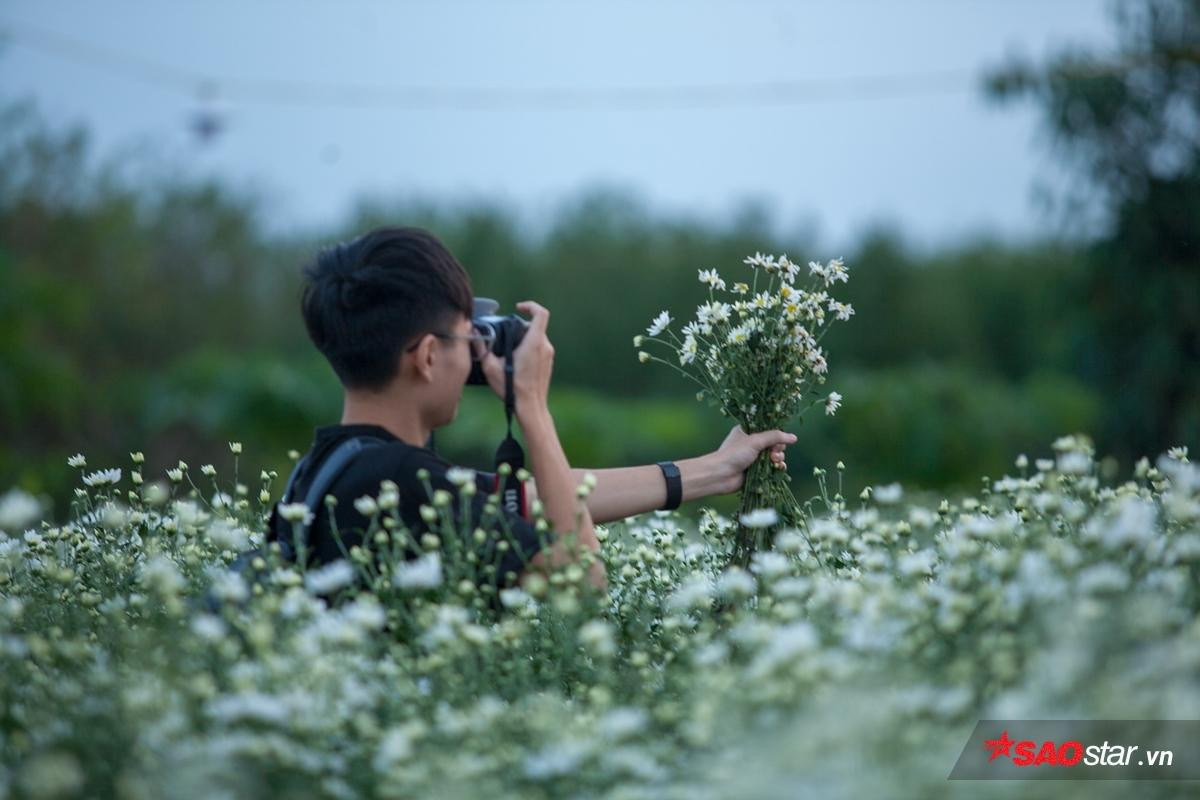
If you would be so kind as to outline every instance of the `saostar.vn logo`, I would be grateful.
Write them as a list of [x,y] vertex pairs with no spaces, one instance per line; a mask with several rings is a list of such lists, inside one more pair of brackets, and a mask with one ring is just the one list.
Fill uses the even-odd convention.
[[1008,757],[1014,766],[1023,767],[1055,766],[1070,767],[1082,762],[1086,766],[1128,766],[1135,763],[1139,766],[1168,766],[1172,764],[1174,754],[1169,750],[1148,750],[1138,753],[1139,745],[1110,744],[1106,739],[1102,744],[1085,745],[1078,740],[1067,740],[1060,743],[1053,740],[1036,741],[1028,739],[1017,740],[1009,738],[1007,728],[999,738],[984,741],[984,747],[990,751],[989,763],[1001,757]]

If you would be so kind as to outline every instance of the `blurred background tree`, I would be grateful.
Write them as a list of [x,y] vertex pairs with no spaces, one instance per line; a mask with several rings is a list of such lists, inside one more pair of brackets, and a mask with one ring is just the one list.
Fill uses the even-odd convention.
[[[1200,3],[1164,0],[1118,7],[1121,44],[1116,56],[1071,51],[1040,67],[1016,61],[994,70],[988,87],[998,100],[1031,98],[1042,104],[1053,141],[1082,178],[1076,196],[1103,215],[1101,234],[1022,242],[982,239],[922,250],[888,227],[868,231],[846,252],[828,252],[806,228],[780,234],[764,208],[748,203],[723,226],[652,213],[637,194],[598,186],[561,207],[542,234],[530,234],[512,210],[491,202],[448,204],[413,198],[365,202],[337,229],[271,235],[260,196],[186,177],[145,151],[99,161],[84,130],[51,128],[30,103],[10,103],[0,110],[0,483],[48,494],[62,514],[76,479],[64,461],[81,450],[92,468],[128,465],[128,451],[145,450],[150,480],[180,459],[228,471],[227,441],[243,441],[242,478],[267,467],[287,477],[289,449],[306,450],[314,427],[340,419],[340,386],[305,336],[299,312],[300,269],[320,245],[388,222],[425,226],[446,242],[472,275],[475,291],[511,309],[515,301],[532,297],[552,308],[557,361],[550,403],[572,463],[595,468],[694,456],[716,447],[731,423],[693,399],[695,389],[671,370],[638,363],[631,340],[662,308],[685,320],[705,295],[696,271],[716,267],[728,281],[746,274],[742,258],[756,251],[786,253],[800,262],[843,256],[854,278],[838,293],[857,313],[825,338],[831,364],[829,388],[846,396],[837,417],[809,417],[788,457],[801,497],[813,490],[811,468],[846,461],[848,497],[866,484],[898,480],[913,488],[949,491],[1010,470],[1015,454],[1048,455],[1054,437],[1084,431],[1127,473],[1138,456],[1197,441],[1200,430],[1200,294],[1197,246]],[[487,389],[467,388],[457,421],[436,434],[437,449],[452,461],[486,469],[503,431],[503,408]],[[714,504],[731,512],[734,497]]]
[[1105,232],[1087,247],[1088,267],[1071,288],[1087,307],[1069,349],[1082,377],[1102,393],[1104,442],[1125,460],[1163,449],[1171,444],[1200,441],[1200,0],[1138,0],[1115,5],[1116,53],[1069,49],[1041,66],[1016,59],[994,71],[989,81],[990,94],[999,101],[1031,100],[1040,106],[1055,152],[1083,178],[1065,205],[1074,212],[1099,212]]

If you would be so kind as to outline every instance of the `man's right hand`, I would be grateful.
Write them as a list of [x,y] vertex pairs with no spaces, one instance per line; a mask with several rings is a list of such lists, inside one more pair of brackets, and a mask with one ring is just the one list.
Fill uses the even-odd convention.
[[[531,321],[519,345],[513,352],[513,386],[518,415],[523,411],[536,411],[547,407],[548,392],[553,368],[554,349],[546,334],[550,312],[540,304],[531,300],[517,303],[515,308],[530,315]],[[502,401],[505,397],[505,383],[504,360],[490,351],[483,358],[482,369],[489,385]]]

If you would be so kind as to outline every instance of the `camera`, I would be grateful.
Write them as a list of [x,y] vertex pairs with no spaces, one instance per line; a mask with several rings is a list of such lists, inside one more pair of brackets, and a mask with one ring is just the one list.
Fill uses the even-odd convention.
[[[496,315],[500,305],[496,300],[488,298],[474,298],[472,324],[475,332],[491,337],[492,341],[491,351],[502,359],[507,351],[515,350],[521,341],[529,325],[528,321],[516,315]],[[472,365],[471,371],[467,381],[467,385],[488,385],[480,362],[476,361]]]

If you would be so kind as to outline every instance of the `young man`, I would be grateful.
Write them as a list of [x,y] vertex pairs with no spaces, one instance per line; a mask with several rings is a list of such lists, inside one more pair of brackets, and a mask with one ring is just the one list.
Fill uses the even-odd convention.
[[[309,336],[331,365],[345,389],[342,423],[316,428],[307,469],[297,477],[293,498],[303,498],[322,459],[350,435],[369,434],[387,443],[358,454],[327,492],[338,498],[334,518],[346,548],[360,541],[351,531],[368,523],[353,506],[357,497],[379,495],[381,480],[392,480],[399,486],[401,518],[412,531],[423,529],[418,506],[429,501],[416,471],[428,469],[431,488],[458,491],[447,474],[452,465],[424,446],[433,430],[452,422],[474,361],[479,360],[492,391],[504,398],[504,365],[472,327],[473,291],[466,271],[434,235],[416,227],[387,227],[322,251],[307,270],[301,308]],[[770,448],[777,467],[784,468],[783,448],[796,437],[776,430],[747,436],[736,426],[715,452],[677,462],[678,478],[672,498],[667,468],[657,465],[591,470],[572,468],[562,448],[547,403],[555,350],[546,334],[551,313],[535,301],[523,301],[515,307],[532,319],[513,356],[515,415],[524,435],[531,480],[529,501],[539,496],[548,520],[558,536],[542,551],[534,525],[516,514],[504,512],[511,535],[519,545],[503,553],[497,576],[502,587],[532,569],[565,563],[579,555],[567,549],[564,533],[574,532],[577,544],[596,552],[600,547],[592,526],[707,495],[737,491],[744,479],[744,472],[763,449]],[[309,537],[314,562],[326,562],[342,557],[328,527],[326,509],[315,509]],[[597,481],[586,502],[577,499],[576,490],[589,470]],[[601,589],[607,580],[599,558],[593,561],[587,578]],[[471,498],[473,521],[481,515],[487,489]]]

